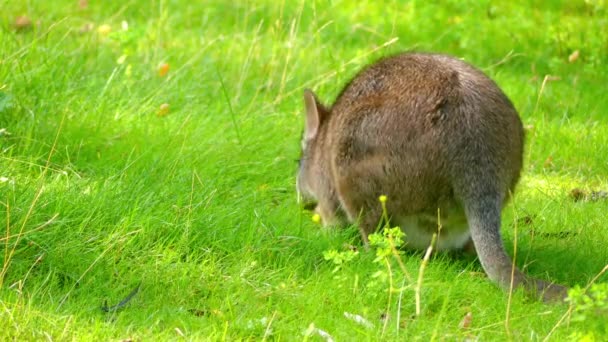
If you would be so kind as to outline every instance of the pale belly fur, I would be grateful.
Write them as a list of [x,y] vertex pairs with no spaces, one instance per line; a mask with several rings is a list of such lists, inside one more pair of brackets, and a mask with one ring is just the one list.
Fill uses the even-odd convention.
[[438,229],[439,225],[436,218],[429,215],[412,216],[400,217],[393,220],[394,224],[400,227],[405,234],[405,248],[420,250],[424,250],[430,246],[433,233],[438,233],[438,237],[434,249],[440,251],[462,249],[470,239],[470,232],[464,215],[457,215],[441,218],[441,229]]

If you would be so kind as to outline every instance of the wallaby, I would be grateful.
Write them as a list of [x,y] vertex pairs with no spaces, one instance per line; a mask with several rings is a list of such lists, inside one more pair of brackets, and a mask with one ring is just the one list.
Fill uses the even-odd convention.
[[308,204],[313,204],[324,225],[338,225],[345,222],[358,223],[363,243],[368,245],[368,236],[378,228],[383,210],[378,199],[380,195],[387,195],[386,209],[392,224],[399,225],[406,235],[406,247],[420,249],[428,247],[438,227],[438,212],[442,227],[436,243],[436,250],[464,249],[472,243],[482,266],[490,279],[504,289],[520,286],[547,301],[560,300],[567,296],[567,287],[530,278],[516,268],[505,251],[500,235],[501,211],[518,183],[522,166],[524,134],[521,120],[512,103],[493,81],[478,69],[458,59],[445,55],[421,53],[405,53],[382,59],[365,68],[346,85],[332,106],[324,107],[310,89],[304,92],[306,116],[297,186],[299,198]]

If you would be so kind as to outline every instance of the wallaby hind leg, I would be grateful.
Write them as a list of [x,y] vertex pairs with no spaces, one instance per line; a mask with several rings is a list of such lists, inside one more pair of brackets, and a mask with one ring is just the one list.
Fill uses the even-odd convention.
[[522,287],[530,294],[541,298],[546,302],[564,300],[567,296],[567,287],[527,277],[524,273],[515,267],[510,257],[506,254],[500,234],[500,216],[502,204],[501,195],[497,193],[486,193],[488,194],[475,196],[464,201],[465,210],[475,249],[483,268],[490,279],[504,289],[509,290],[512,284],[513,288]]

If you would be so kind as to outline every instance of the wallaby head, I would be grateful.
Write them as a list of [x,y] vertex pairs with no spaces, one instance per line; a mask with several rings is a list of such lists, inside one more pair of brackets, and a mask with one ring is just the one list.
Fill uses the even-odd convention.
[[367,245],[367,236],[377,228],[382,214],[378,196],[385,195],[389,198],[386,205],[390,220],[405,232],[407,247],[422,249],[430,244],[432,234],[437,232],[439,213],[442,227],[435,247],[440,250],[460,249],[473,245],[484,269],[492,281],[507,289],[514,285],[539,294],[546,300],[563,299],[568,291],[565,287],[529,278],[514,267],[503,246],[500,233],[501,211],[518,182],[522,166],[524,133],[520,118],[512,103],[493,81],[471,65],[452,57],[434,54],[406,53],[382,59],[364,69],[345,86],[333,105],[325,107],[309,89],[304,92],[305,125],[297,184],[299,196],[306,205],[313,204],[325,225],[335,225],[346,221],[358,224],[363,242]]
[[[306,113],[305,127],[301,142],[302,152],[297,180],[297,185],[298,197],[303,203],[305,207],[314,208],[321,215],[324,225],[335,225],[341,223],[338,217],[342,216],[337,205],[338,201],[330,177],[331,172],[325,154],[319,149],[324,149],[326,145],[326,132],[327,126],[326,122],[329,118],[330,112],[327,108],[320,103],[312,91],[306,90],[304,94],[304,98]],[[323,205],[317,205],[319,201],[323,202]]]

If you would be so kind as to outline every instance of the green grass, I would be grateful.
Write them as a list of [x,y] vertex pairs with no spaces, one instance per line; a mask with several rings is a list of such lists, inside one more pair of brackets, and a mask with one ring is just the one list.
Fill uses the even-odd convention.
[[[324,251],[358,243],[355,229],[327,231],[319,228],[297,205],[294,186],[302,122],[302,90],[310,86],[328,103],[359,68],[383,55],[409,49],[452,53],[482,68],[502,87],[516,105],[528,130],[525,173],[513,203],[504,210],[504,242],[511,252],[517,236],[517,264],[530,274],[572,286],[588,284],[608,262],[607,200],[573,202],[571,189],[608,190],[608,67],[608,4],[604,1],[516,1],[493,4],[488,1],[446,1],[436,5],[426,1],[203,1],[92,1],[83,9],[75,1],[0,0],[0,125],[0,232],[0,338],[20,340],[167,340],[304,339],[312,323],[338,340],[511,340],[574,339],[588,333],[602,340],[602,315],[590,315],[584,321],[569,320],[568,305],[547,306],[515,294],[509,306],[508,296],[485,279],[478,261],[441,255],[432,258],[424,273],[420,317],[416,317],[412,287],[388,297],[388,284],[377,274],[387,270],[365,251],[333,273],[335,265],[323,258]],[[122,311],[102,313],[102,303],[116,304],[141,282],[141,290]],[[421,263],[421,255],[408,253],[402,257],[408,272],[416,276]],[[33,27],[16,32],[12,24],[19,14],[31,18]],[[344,312],[360,315],[374,324],[372,330],[344,317]],[[169,62],[171,70],[164,78],[157,73],[159,62]],[[467,330],[458,326],[468,311],[473,317]],[[164,102],[171,106],[167,116],[156,115]],[[396,287],[403,277],[393,263]],[[107,35],[97,31],[105,23],[112,29]],[[546,74],[560,78],[542,86]],[[575,62],[567,60],[576,49],[581,55]],[[313,330],[310,340],[324,339]],[[383,326],[388,304],[388,324]],[[608,282],[605,274],[597,282]]]

